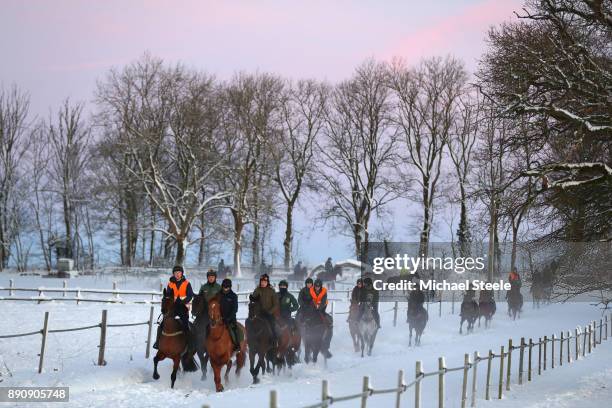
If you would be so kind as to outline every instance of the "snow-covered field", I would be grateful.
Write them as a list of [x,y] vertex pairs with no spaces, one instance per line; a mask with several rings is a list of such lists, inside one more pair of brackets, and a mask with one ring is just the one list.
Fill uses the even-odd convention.
[[[361,358],[353,352],[345,314],[335,315],[335,333],[332,343],[333,358],[329,360],[326,368],[321,360],[316,366],[299,364],[291,372],[276,376],[264,376],[260,385],[252,386],[248,367],[239,379],[232,373],[223,393],[215,393],[211,375],[206,381],[200,381],[200,373],[180,373],[174,390],[169,388],[171,363],[167,361],[160,362],[160,381],[152,380],[152,359],[145,359],[146,326],[110,328],[107,335],[106,366],[97,366],[99,330],[49,334],[43,374],[37,374],[40,335],[0,340],[0,386],[70,386],[70,403],[61,405],[73,407],[129,407],[178,406],[200,407],[205,404],[212,407],[267,406],[270,389],[278,390],[280,407],[295,407],[316,403],[320,398],[321,379],[328,379],[332,397],[360,392],[363,376],[370,376],[373,388],[390,388],[396,386],[398,369],[404,369],[408,382],[414,374],[415,360],[422,360],[424,371],[435,371],[438,357],[444,356],[448,367],[461,365],[465,354],[477,351],[484,356],[490,348],[496,352],[512,338],[517,345],[520,337],[531,338],[561,333],[601,317],[601,311],[585,302],[552,305],[536,310],[526,303],[522,319],[512,322],[505,314],[506,304],[498,303],[498,312],[490,329],[478,328],[471,335],[458,335],[459,317],[450,313],[450,305],[444,303],[442,316],[438,318],[438,305],[430,307],[430,320],[423,337],[421,347],[408,347],[408,334],[404,310],[400,315],[398,327],[392,327],[393,312],[382,312],[382,324],[372,357]],[[536,407],[559,406],[606,406],[611,400],[612,371],[609,367],[612,355],[612,341],[605,342],[583,360],[550,371],[521,387],[514,384],[502,401],[484,402],[485,363],[479,367],[478,406],[497,407],[531,406]],[[108,323],[140,322],[148,320],[149,306],[92,303],[54,302],[39,304],[33,302],[1,301],[3,313],[0,322],[0,335],[33,331],[41,329],[45,310],[50,312],[49,328],[66,328],[96,324],[100,319],[102,309],[108,309]],[[446,407],[460,407],[461,372],[447,374],[446,385]],[[429,377],[422,382],[422,403],[424,407],[437,406],[437,377]],[[159,288],[159,278],[127,280],[120,284],[120,288],[153,289]],[[110,288],[108,279],[77,278],[70,281],[69,286]],[[35,277],[17,277],[16,286],[61,286],[61,283]],[[368,407],[388,407],[394,405],[395,395],[377,395],[368,400]],[[406,407],[413,404],[413,390],[402,395]],[[513,356],[513,380],[516,381],[518,351]],[[352,408],[358,402],[354,400],[333,405]],[[493,379],[497,379],[498,359],[493,364]],[[8,286],[8,277],[1,276],[0,286]],[[346,304],[337,303],[336,312],[346,310]],[[381,304],[381,311],[391,310],[392,304]],[[247,312],[241,304],[241,317]]]

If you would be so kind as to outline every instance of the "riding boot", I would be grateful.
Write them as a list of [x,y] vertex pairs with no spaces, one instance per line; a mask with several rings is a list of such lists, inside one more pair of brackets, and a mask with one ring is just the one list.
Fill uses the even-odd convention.
[[152,347],[155,349],[158,349],[158,343],[161,336],[162,329],[162,325],[160,324],[158,324],[156,338],[154,343]]

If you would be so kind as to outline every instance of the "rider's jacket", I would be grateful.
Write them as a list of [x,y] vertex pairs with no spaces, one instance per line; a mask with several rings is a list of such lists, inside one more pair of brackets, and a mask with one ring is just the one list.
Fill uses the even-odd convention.
[[169,283],[167,287],[168,291],[172,291],[174,300],[180,298],[185,304],[190,303],[194,295],[190,282],[183,277],[178,282],[174,276],[170,278]]
[[290,318],[292,313],[297,310],[299,306],[297,301],[293,295],[287,291],[283,292],[279,290],[278,297],[281,317],[286,318]]
[[236,320],[236,316],[238,309],[238,297],[231,289],[226,293],[222,291],[217,294],[218,299],[220,303],[221,313],[222,317],[225,322],[232,322]]
[[221,291],[221,286],[216,282],[212,284],[211,284],[207,282],[206,283],[201,285],[199,292],[200,295],[203,295],[207,303]]
[[327,289],[324,287],[322,287],[320,292],[317,294],[314,287],[315,286],[311,287],[309,292],[316,309],[324,308],[327,304]]

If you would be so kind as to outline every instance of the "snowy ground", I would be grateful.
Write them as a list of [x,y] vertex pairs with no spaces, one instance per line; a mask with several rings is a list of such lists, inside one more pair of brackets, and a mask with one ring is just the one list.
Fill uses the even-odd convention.
[[[527,302],[521,320],[511,321],[505,314],[506,304],[498,304],[498,312],[490,329],[478,328],[471,335],[458,335],[458,316],[450,314],[450,304],[445,304],[440,318],[437,305],[430,308],[430,320],[420,348],[408,347],[408,336],[404,310],[400,315],[398,327],[392,327],[392,304],[381,304],[383,327],[379,333],[372,357],[362,359],[353,352],[344,314],[335,315],[335,333],[332,345],[333,356],[326,368],[321,360],[316,366],[297,365],[293,371],[276,377],[266,376],[258,386],[252,386],[248,368],[239,379],[232,373],[224,393],[216,394],[211,377],[201,382],[199,373],[180,374],[174,390],[169,389],[171,364],[166,361],[160,363],[160,381],[152,380],[152,361],[144,358],[147,326],[108,329],[105,367],[96,366],[99,330],[49,334],[44,373],[37,374],[40,335],[0,340],[0,386],[70,386],[70,407],[150,407],[163,405],[199,407],[206,403],[212,407],[234,407],[246,404],[250,407],[267,406],[270,389],[278,390],[281,407],[296,407],[315,403],[320,397],[321,379],[329,380],[331,396],[353,394],[360,390],[363,376],[370,376],[373,388],[388,388],[396,386],[398,369],[404,369],[408,382],[413,375],[416,360],[422,360],[424,371],[435,371],[438,357],[444,356],[448,367],[462,365],[464,353],[478,351],[484,356],[490,348],[496,352],[512,337],[516,345],[521,337],[533,338],[569,330],[601,317],[601,311],[587,303],[577,303],[555,304],[535,311]],[[502,401],[484,402],[484,369],[479,367],[478,406],[515,407],[573,406],[578,402],[583,406],[606,406],[612,401],[610,359],[612,355],[612,341],[604,343],[582,361],[548,371],[529,384],[520,387],[514,384]],[[102,308],[108,309],[108,323],[147,321],[149,312],[149,305],[132,305],[62,302],[37,304],[33,302],[2,301],[3,314],[0,320],[0,335],[40,330],[45,310],[50,312],[50,328],[68,328],[99,323]],[[446,407],[460,407],[461,372],[447,374],[446,387]],[[437,380],[431,376],[422,383],[422,403],[424,407],[437,406]],[[377,395],[368,400],[368,407],[393,407],[395,397],[391,395]],[[28,277],[27,285],[20,276],[16,281],[17,286],[62,286],[47,279]],[[157,288],[160,280],[131,282],[128,278],[120,287],[138,289]],[[109,288],[109,282],[102,280],[98,282],[72,280],[70,286]],[[402,398],[407,407],[413,405],[413,393],[410,389]],[[358,403],[354,400],[333,406],[352,407]],[[336,311],[345,311],[346,304],[337,304]],[[513,376],[515,382],[518,363],[515,359]],[[4,276],[0,280],[0,286],[9,286]],[[493,373],[499,368],[495,359]],[[241,304],[241,316],[246,312]]]

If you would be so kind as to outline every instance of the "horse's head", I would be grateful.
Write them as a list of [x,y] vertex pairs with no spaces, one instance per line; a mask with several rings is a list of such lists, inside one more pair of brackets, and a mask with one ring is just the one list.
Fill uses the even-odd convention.
[[374,319],[374,307],[372,303],[367,301],[361,303],[362,312],[361,319],[365,321],[369,321]]
[[206,304],[204,296],[199,294],[193,297],[192,304],[192,312],[191,310],[192,315],[197,317],[201,315],[204,313]]
[[213,297],[208,303],[208,314],[211,325],[213,327],[220,322],[222,318],[221,315],[221,311],[220,304],[219,300],[215,297]]
[[164,287],[163,291],[161,303],[161,311],[163,315],[168,315],[174,312],[174,299],[171,292],[167,291]]
[[259,301],[259,297],[256,297],[252,295],[249,296],[248,313],[248,318],[251,319],[257,317],[261,314],[261,305]]

